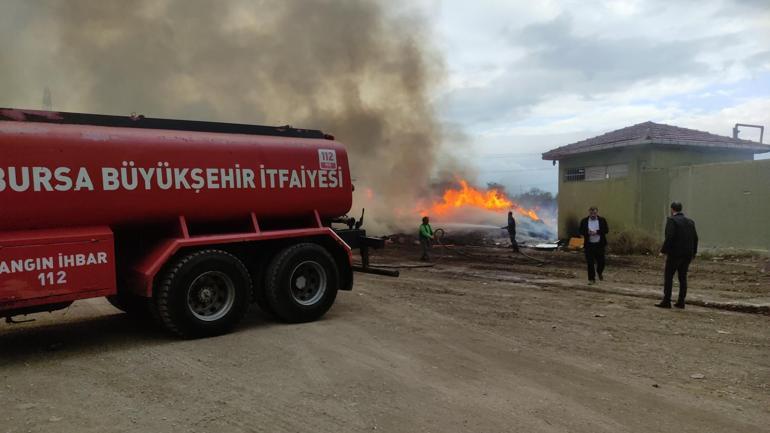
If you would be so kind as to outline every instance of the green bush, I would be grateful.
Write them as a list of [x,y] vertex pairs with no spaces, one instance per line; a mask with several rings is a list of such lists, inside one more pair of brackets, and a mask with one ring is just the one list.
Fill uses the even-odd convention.
[[608,251],[614,254],[625,255],[648,254],[657,254],[661,246],[661,242],[643,231],[631,229],[618,232],[612,235],[612,237],[608,237]]

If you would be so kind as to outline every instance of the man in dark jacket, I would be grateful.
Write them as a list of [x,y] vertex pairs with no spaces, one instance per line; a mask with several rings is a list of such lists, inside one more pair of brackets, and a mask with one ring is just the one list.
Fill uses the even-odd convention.
[[584,240],[584,250],[587,262],[589,284],[594,284],[596,275],[600,280],[603,280],[603,272],[605,265],[605,248],[607,244],[606,235],[608,232],[608,225],[606,219],[598,215],[598,208],[594,206],[589,208],[589,216],[580,221],[580,233]]
[[513,216],[512,212],[509,211],[508,214],[507,226],[500,228],[507,229],[510,239],[512,248],[514,253],[518,253],[519,249],[518,245],[516,241],[516,222]]
[[685,299],[687,291],[687,276],[689,264],[697,253],[698,237],[693,220],[686,218],[682,212],[682,204],[674,201],[671,205],[671,216],[667,220],[665,231],[665,240],[660,252],[667,255],[664,274],[664,287],[663,300],[655,306],[662,308],[671,308],[671,303],[673,280],[674,273],[678,273],[679,287],[678,299],[674,307],[683,309],[685,305]]

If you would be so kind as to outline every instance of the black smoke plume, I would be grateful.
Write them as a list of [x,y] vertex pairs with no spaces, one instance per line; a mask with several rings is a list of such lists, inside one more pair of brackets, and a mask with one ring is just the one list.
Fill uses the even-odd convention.
[[442,60],[430,43],[430,30],[424,18],[406,3],[365,0],[128,0],[6,0],[0,3],[0,107],[41,108],[44,90],[50,88],[49,102],[55,110],[118,114],[140,113],[146,116],[294,126],[321,129],[348,145],[356,187],[354,211],[366,204],[369,227],[384,231],[420,223],[413,203],[430,192],[429,179],[445,172],[458,172],[459,166],[441,153],[442,133],[430,97],[443,76]]

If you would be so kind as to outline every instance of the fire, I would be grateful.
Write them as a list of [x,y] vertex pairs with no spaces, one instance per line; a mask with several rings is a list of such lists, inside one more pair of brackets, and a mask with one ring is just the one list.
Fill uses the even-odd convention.
[[457,209],[468,207],[476,208],[499,212],[509,210],[521,215],[526,216],[535,221],[539,221],[540,219],[535,210],[524,208],[517,203],[511,200],[502,192],[494,189],[485,191],[481,191],[468,185],[468,182],[464,180],[459,180],[461,189],[449,189],[445,190],[441,202],[434,202],[430,207],[420,212],[424,215],[434,215],[443,216]]

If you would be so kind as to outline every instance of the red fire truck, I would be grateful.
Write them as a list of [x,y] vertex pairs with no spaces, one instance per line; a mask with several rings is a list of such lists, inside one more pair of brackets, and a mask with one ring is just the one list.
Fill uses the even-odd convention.
[[228,332],[241,320],[251,301],[286,323],[317,320],[332,306],[338,290],[351,290],[353,281],[353,248],[361,250],[362,272],[389,273],[368,267],[368,249],[381,247],[384,241],[366,236],[360,221],[346,216],[351,207],[353,187],[345,148],[331,136],[316,130],[223,123],[11,109],[0,109],[0,316],[11,322],[15,316],[66,308],[75,300],[105,296],[116,307],[138,317],[153,317],[168,330],[182,337],[204,337]]

